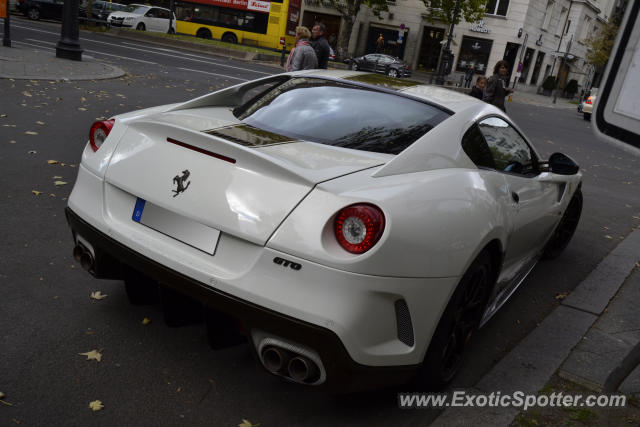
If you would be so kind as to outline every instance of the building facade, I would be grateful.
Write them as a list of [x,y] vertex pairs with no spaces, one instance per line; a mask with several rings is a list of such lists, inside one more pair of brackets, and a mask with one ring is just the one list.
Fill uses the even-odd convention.
[[[489,0],[483,21],[472,23],[462,21],[454,27],[451,49],[454,56],[453,70],[447,79],[450,84],[458,84],[467,69],[472,68],[476,74],[490,76],[497,60],[506,59],[510,65],[510,84],[523,91],[538,91],[547,75],[559,76],[561,88],[571,79],[576,79],[580,88],[589,88],[594,78],[594,69],[586,61],[587,47],[585,43],[587,38],[596,34],[606,22],[614,6],[614,0]],[[385,53],[402,58],[415,70],[435,73],[442,47],[447,40],[448,26],[441,22],[429,22],[427,10],[422,0],[397,0],[388,2],[389,11],[382,14],[382,19],[376,18],[366,6],[362,7],[355,22],[349,45],[350,55],[357,56],[381,50]],[[328,25],[327,38],[334,48],[343,22],[328,0],[303,0],[302,24],[310,26],[317,20]],[[380,48],[380,35],[384,41]]]

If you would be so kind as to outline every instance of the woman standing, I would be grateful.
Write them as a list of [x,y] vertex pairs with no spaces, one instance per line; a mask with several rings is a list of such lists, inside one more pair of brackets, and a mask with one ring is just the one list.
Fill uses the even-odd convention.
[[316,54],[308,39],[312,36],[308,28],[301,26],[296,28],[296,44],[290,53],[286,65],[286,71],[296,71],[301,70],[314,69],[318,67],[318,62]]
[[499,108],[506,113],[505,102],[505,97],[513,92],[513,90],[508,88],[508,84],[505,80],[508,74],[508,69],[509,63],[505,60],[501,60],[496,63],[493,74],[487,81],[485,92],[485,101]]

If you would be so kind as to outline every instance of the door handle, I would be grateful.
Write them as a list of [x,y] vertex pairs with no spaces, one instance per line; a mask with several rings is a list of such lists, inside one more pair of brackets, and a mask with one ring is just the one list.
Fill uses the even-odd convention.
[[519,195],[515,192],[511,192],[511,196],[515,203],[518,203],[519,201]]

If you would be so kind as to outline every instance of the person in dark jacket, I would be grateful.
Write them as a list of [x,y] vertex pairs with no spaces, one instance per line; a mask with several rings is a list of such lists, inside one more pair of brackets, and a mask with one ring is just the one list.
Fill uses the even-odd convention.
[[486,90],[485,88],[486,97],[485,101],[499,108],[506,113],[505,100],[506,96],[512,93],[512,89],[508,88],[508,83],[504,80],[507,79],[509,63],[505,60],[501,60],[496,63],[493,74],[487,81]]
[[330,46],[328,42],[325,37],[326,30],[326,26],[322,23],[316,22],[312,28],[312,35],[310,43],[316,53],[317,58],[318,62],[318,68],[323,69],[327,69],[330,52]]
[[484,94],[484,90],[486,86],[487,80],[487,78],[483,76],[478,76],[475,84],[471,89],[469,95],[476,98],[480,100],[483,100]]

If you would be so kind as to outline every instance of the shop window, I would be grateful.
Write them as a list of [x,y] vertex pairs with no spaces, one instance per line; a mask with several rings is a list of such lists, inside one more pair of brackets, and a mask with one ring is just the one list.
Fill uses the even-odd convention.
[[488,63],[493,41],[473,37],[463,36],[463,37],[456,67],[456,71],[465,72],[469,66],[473,67],[475,73],[480,74],[486,74]]
[[506,16],[509,4],[509,0],[490,0],[487,4],[486,11],[487,14],[493,15]]

